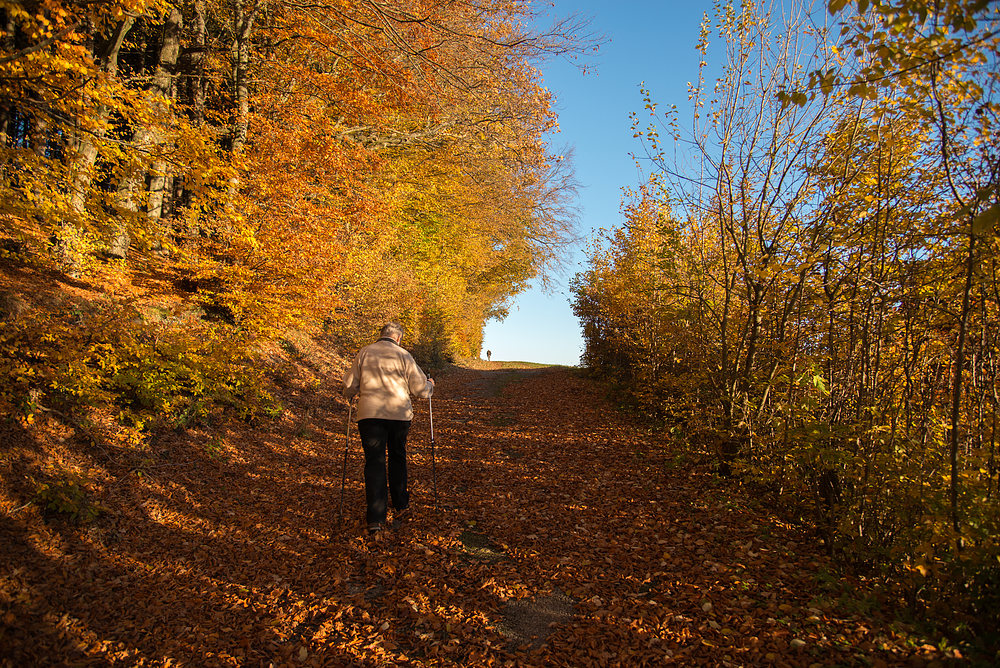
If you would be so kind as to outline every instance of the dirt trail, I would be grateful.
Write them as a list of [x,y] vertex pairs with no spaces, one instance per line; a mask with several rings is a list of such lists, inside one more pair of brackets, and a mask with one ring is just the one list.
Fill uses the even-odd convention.
[[[143,456],[89,454],[103,472],[100,501],[108,509],[96,522],[80,527],[41,515],[36,507],[14,508],[19,500],[5,497],[0,523],[0,665],[105,665],[522,666],[763,665],[921,665],[941,658],[935,649],[849,601],[837,600],[826,558],[806,534],[747,507],[706,470],[678,463],[677,454],[615,416],[593,384],[567,369],[490,371],[457,369],[440,378],[434,404],[438,505],[433,508],[427,402],[419,402],[409,444],[415,517],[373,541],[364,536],[360,447],[352,438],[344,521],[337,518],[346,409],[337,399],[291,393],[286,416],[274,424],[204,428],[154,442]],[[9,431],[3,436],[14,445],[3,472],[13,474],[33,461],[26,435]]]

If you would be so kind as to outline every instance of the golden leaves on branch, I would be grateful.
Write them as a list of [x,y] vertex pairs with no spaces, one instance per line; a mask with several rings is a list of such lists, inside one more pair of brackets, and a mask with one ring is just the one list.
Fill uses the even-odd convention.
[[[486,318],[504,313],[509,299],[554,263],[572,234],[567,198],[571,193],[565,162],[549,155],[543,138],[555,118],[532,61],[546,52],[582,49],[580,30],[565,22],[535,41],[520,21],[532,11],[520,1],[429,4],[414,0],[387,6],[368,3],[226,3],[207,0],[176,7],[159,1],[126,0],[98,3],[52,0],[41,4],[2,3],[12,30],[0,47],[0,121],[11,140],[1,145],[3,242],[19,251],[12,259],[64,274],[109,309],[171,302],[177,310],[202,315],[196,329],[221,348],[236,340],[255,350],[292,328],[330,327],[350,340],[366,340],[382,320],[406,322],[414,342],[445,355],[477,355]],[[190,341],[168,318],[153,328],[124,326],[119,333],[133,350],[156,356],[140,339]],[[104,350],[99,374],[79,371],[90,382],[115,385],[107,376],[119,360]],[[39,378],[64,377],[39,355],[30,365]],[[38,304],[51,323],[62,322],[55,298]],[[69,350],[77,349],[66,328],[54,326]],[[249,370],[237,361],[233,372]]]

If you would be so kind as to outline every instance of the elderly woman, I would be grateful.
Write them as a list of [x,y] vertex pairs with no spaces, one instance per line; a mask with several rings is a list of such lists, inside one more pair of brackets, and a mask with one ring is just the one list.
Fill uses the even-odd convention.
[[349,399],[359,395],[357,407],[358,430],[365,455],[365,478],[368,532],[374,535],[384,527],[387,517],[387,500],[391,497],[395,523],[404,520],[409,506],[407,482],[406,441],[413,415],[410,394],[423,398],[430,398],[434,389],[434,381],[423,373],[409,352],[400,346],[404,331],[398,323],[389,323],[382,327],[379,340],[361,349],[343,380],[343,395]]

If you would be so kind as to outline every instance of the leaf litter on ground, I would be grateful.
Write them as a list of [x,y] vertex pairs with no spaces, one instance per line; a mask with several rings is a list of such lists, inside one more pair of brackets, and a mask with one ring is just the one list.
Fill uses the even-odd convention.
[[[338,517],[347,410],[337,393],[338,368],[287,385],[285,414],[273,422],[209,424],[159,437],[140,458],[72,446],[72,438],[43,448],[43,439],[4,426],[4,477],[23,478],[55,456],[92,472],[92,493],[105,511],[90,524],[73,524],[25,502],[23,485],[3,484],[0,533],[0,665],[89,664],[112,665],[627,666],[662,665],[935,665],[956,655],[940,650],[884,611],[849,609],[823,589],[835,567],[811,535],[751,506],[713,477],[707,467],[666,465],[679,453],[613,411],[598,386],[572,369],[492,370],[457,367],[440,378],[434,402],[436,461],[431,461],[427,404],[419,402],[409,443],[413,517],[370,540],[364,531],[362,464],[356,433],[350,446],[344,518]],[[431,466],[437,471],[438,503],[433,505]]]

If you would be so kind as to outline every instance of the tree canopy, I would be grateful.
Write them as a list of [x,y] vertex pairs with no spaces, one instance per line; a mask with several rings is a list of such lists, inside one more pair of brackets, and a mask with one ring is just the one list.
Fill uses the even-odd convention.
[[418,349],[438,361],[457,355],[478,355],[485,320],[504,315],[510,299],[558,262],[563,248],[573,240],[572,170],[548,145],[556,118],[536,65],[547,57],[574,57],[591,43],[585,22],[567,18],[540,29],[544,18],[523,0],[426,1],[164,0],[12,0],[0,4],[0,240],[5,263],[38,279],[41,290],[32,295],[4,293],[19,316],[5,319],[1,359],[4,407],[30,416],[33,405],[122,404],[137,425],[201,408],[203,402],[249,400],[258,351],[290,330],[323,327],[349,347],[369,338],[386,319],[400,320]]
[[[689,92],[694,109],[690,132],[682,131],[675,106],[663,114],[647,95],[648,119],[634,116],[640,163],[649,166],[650,179],[627,201],[624,224],[594,241],[588,267],[575,281],[575,308],[584,325],[587,364],[615,382],[630,402],[657,416],[677,438],[709,446],[721,471],[755,481],[780,504],[799,509],[849,563],[887,568],[921,588],[921,602],[963,600],[985,616],[979,634],[996,625],[995,608],[999,546],[998,369],[1000,306],[997,221],[1000,11],[994,2],[832,2],[818,8],[797,2],[781,13],[766,2],[723,3],[714,19],[706,17],[697,54],[704,70]],[[721,43],[721,75],[713,83],[705,74],[711,50]]]

